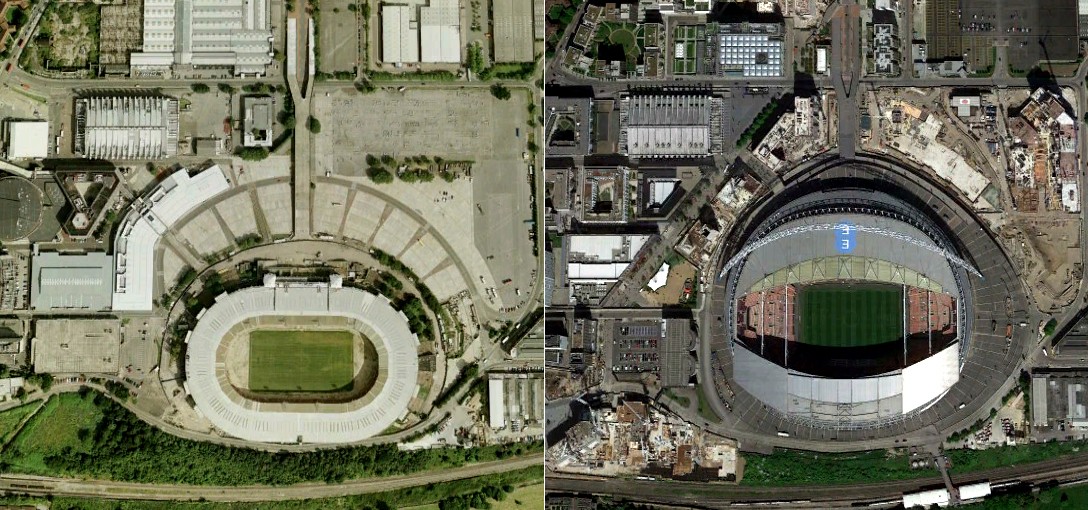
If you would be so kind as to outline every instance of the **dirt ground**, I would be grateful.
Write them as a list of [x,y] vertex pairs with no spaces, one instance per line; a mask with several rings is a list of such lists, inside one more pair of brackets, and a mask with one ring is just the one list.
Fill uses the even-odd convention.
[[684,283],[687,279],[691,279],[694,283],[695,269],[690,263],[685,261],[685,263],[670,267],[668,279],[666,285],[655,292],[645,287],[642,289],[641,293],[644,298],[655,305],[662,305],[679,304],[681,298],[683,294]]
[[318,31],[319,71],[329,73],[341,71],[353,71],[358,62],[361,29],[357,13],[349,10],[349,5],[356,5],[364,3],[360,0],[327,0],[322,2]]

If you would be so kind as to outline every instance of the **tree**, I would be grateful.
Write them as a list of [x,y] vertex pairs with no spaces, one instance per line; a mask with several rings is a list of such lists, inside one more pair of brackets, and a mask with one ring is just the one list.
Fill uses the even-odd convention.
[[206,93],[210,91],[210,87],[206,84],[202,83],[195,83],[191,85],[192,91],[196,93],[202,94]]
[[234,94],[237,90],[229,84],[225,83],[220,83],[217,85],[218,91],[229,94]]
[[310,116],[307,123],[307,127],[310,132],[316,134],[320,133],[321,129],[321,125],[319,121],[314,117]]
[[369,167],[367,170],[368,177],[375,183],[380,184],[390,183],[394,180],[393,174],[383,167]]
[[511,98],[511,94],[508,88],[501,84],[495,84],[490,87],[492,95],[498,99],[503,100],[508,100]]
[[238,147],[235,151],[235,155],[247,161],[258,161],[267,158],[269,154],[267,149],[263,147]]

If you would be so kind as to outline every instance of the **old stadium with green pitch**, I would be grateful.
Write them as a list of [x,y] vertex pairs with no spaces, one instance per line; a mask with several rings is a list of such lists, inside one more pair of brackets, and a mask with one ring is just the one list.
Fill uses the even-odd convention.
[[253,330],[249,335],[249,389],[255,391],[286,392],[331,392],[349,389],[354,377],[353,332],[347,331],[280,330]]
[[799,311],[797,329],[799,342],[830,347],[858,347],[894,341],[903,337],[903,291],[901,286],[865,283],[861,284],[850,284],[838,283],[805,286],[800,288],[797,300],[797,306]]

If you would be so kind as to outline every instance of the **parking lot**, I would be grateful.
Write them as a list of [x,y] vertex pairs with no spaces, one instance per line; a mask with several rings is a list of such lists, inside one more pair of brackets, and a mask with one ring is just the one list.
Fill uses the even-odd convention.
[[[446,89],[434,87],[427,90],[383,91],[363,96],[351,90],[339,90],[315,99],[315,112],[325,128],[316,141],[315,227],[318,231],[351,237],[389,251],[414,267],[437,295],[447,297],[469,286],[488,295],[495,288],[490,304],[496,308],[511,308],[528,303],[535,266],[529,234],[531,226],[529,163],[523,156],[528,138],[526,95],[518,90],[508,102],[495,99],[487,89]],[[471,175],[459,175],[454,181],[408,182],[397,180],[389,184],[376,185],[365,176],[366,155],[404,157],[419,155],[472,162]],[[374,190],[346,194],[319,183],[324,179],[355,182]],[[368,225],[379,218],[366,219],[355,213],[365,208],[381,214],[387,223],[399,221],[397,228],[376,229]],[[427,253],[446,249],[445,243],[461,265]],[[376,208],[374,203],[387,201],[391,208]]]
[[353,71],[358,61],[361,28],[358,19],[357,13],[349,10],[348,5],[355,5],[355,0],[327,0],[321,4],[321,14],[318,29],[318,59],[320,72],[333,73],[340,71]]

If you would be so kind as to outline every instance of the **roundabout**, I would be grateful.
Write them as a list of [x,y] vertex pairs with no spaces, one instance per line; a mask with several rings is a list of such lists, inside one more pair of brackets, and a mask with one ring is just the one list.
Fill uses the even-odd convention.
[[266,279],[265,286],[247,288],[219,296],[211,307],[202,312],[186,340],[185,358],[186,388],[200,413],[222,432],[244,440],[268,443],[350,443],[380,434],[406,414],[410,400],[418,393],[418,338],[409,330],[407,318],[393,308],[387,299],[362,290],[342,287],[335,278],[331,283],[276,283],[274,279]]
[[871,442],[937,431],[955,431],[983,411],[1016,370],[1029,333],[1019,329],[1006,339],[1006,324],[1019,323],[1026,314],[1026,297],[1014,268],[968,206],[939,191],[940,185],[895,162],[869,158],[862,160],[828,160],[794,171],[776,193],[753,205],[733,230],[721,256],[707,314],[721,314],[704,336],[703,371],[715,388],[713,408],[740,428],[778,436],[786,446],[811,447],[810,440]]

